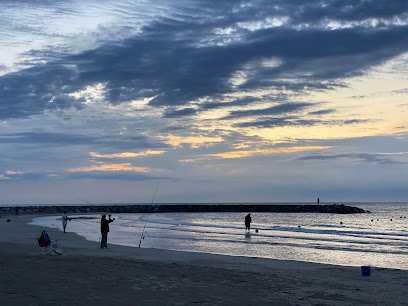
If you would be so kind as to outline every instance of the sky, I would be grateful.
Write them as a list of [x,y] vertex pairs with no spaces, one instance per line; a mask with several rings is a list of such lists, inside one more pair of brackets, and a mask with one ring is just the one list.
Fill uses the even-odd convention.
[[200,0],[98,1],[1,0],[0,9],[0,204],[124,203],[315,202],[319,196],[322,203],[364,201],[408,201],[408,0],[269,0],[239,1]]

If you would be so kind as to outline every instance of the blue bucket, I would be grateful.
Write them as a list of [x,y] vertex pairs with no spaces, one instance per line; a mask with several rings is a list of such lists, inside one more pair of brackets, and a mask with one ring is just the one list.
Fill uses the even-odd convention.
[[362,276],[370,276],[371,268],[370,266],[361,266]]

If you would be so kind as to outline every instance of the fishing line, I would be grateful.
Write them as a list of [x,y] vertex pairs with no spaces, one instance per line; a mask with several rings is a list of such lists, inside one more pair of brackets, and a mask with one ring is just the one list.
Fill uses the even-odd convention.
[[[96,226],[95,227],[99,226],[98,224],[94,224],[86,222],[81,221],[74,219],[70,219],[72,220],[86,225],[94,227],[92,226]],[[99,248],[101,240],[101,237],[99,237],[99,241],[97,245],[97,248]]]
[[149,216],[152,210],[152,205],[154,201],[159,184],[159,183],[158,181],[156,187],[151,203],[151,208],[149,212],[148,211],[147,215],[143,229],[140,239],[138,248],[139,247],[140,248],[142,240],[142,239],[146,238],[144,236],[145,230]]
[[90,223],[77,220],[76,219],[72,219],[72,221],[74,221],[88,225],[93,226],[100,226],[98,224],[94,224]]

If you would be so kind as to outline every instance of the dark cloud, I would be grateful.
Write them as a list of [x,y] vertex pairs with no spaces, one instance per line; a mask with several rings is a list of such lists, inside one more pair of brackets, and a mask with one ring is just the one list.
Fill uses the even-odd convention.
[[345,120],[331,120],[325,121],[327,120],[313,119],[302,119],[298,116],[291,116],[287,117],[268,118],[260,120],[254,121],[242,122],[234,124],[235,127],[247,127],[266,128],[270,128],[290,126],[302,126],[325,125],[349,125],[353,124],[371,122],[372,120],[361,119]]
[[152,142],[147,137],[142,135],[138,136],[126,136],[122,135],[119,137],[116,135],[108,136],[110,135],[95,135],[97,136],[89,135],[75,134],[52,132],[23,132],[25,133],[4,134],[0,134],[0,142],[3,144],[11,143],[29,145],[41,145],[49,147],[78,146],[90,146],[88,145],[99,146],[105,148],[131,149],[135,150],[139,149],[162,148],[167,147],[167,145],[159,142]]
[[[321,1],[312,1],[304,2],[300,0],[288,1],[278,1],[282,6],[284,12],[293,16],[292,19],[294,23],[305,22],[310,22],[312,23],[323,22],[328,19],[339,21],[359,21],[374,18],[380,21],[386,19],[401,15],[408,11],[408,5],[406,1],[402,0],[391,1],[381,0],[376,1],[352,0],[337,0],[329,1],[323,4]],[[276,5],[275,0],[272,4]]]
[[[272,1],[264,0],[253,1],[243,6],[241,2],[233,1],[224,1],[221,3],[217,0],[196,2],[203,13],[199,15],[196,10],[190,10],[190,13],[202,18],[210,11],[214,19],[213,23],[227,23],[234,24],[238,22],[265,21],[267,17],[286,18],[288,24],[295,27],[301,24],[307,24],[310,26],[319,26],[326,24],[330,21],[337,21],[341,24],[353,21],[358,22],[372,19],[380,21],[378,26],[383,26],[383,21],[388,21],[395,17],[407,15],[408,6],[405,0],[396,0],[391,2],[386,0],[373,1],[357,0],[333,0],[323,2],[319,0],[301,1],[303,0],[276,0]],[[226,12],[233,10],[234,14],[226,14]]]
[[395,90],[391,92],[394,94],[407,94],[408,92],[408,88],[403,88],[405,89]]
[[235,111],[230,112],[230,114],[223,119],[229,119],[246,117],[257,116],[279,115],[283,115],[291,113],[296,113],[302,111],[307,108],[317,104],[317,103],[293,102],[287,102],[289,103],[284,103],[273,106],[268,108],[251,110]]
[[246,97],[244,98],[239,99],[235,99],[232,101],[226,101],[228,102],[222,101],[218,100],[214,100],[206,102],[201,103],[200,106],[202,110],[210,110],[220,108],[238,106],[245,106],[257,101],[262,101],[262,99],[254,97]]
[[352,96],[349,98],[356,99],[362,99],[368,96],[364,95],[359,95],[357,96]]
[[197,112],[197,110],[193,108],[183,108],[185,109],[175,110],[166,110],[164,114],[164,117],[167,118],[177,118],[187,116],[191,116],[196,114]]
[[362,123],[371,122],[371,120],[357,119],[349,119],[351,120],[346,120],[341,124],[346,125],[353,124]]
[[248,96],[243,98],[233,99],[227,96],[225,97],[221,97],[210,99],[208,101],[200,103],[200,109],[204,111],[209,110],[232,107],[243,106],[247,106],[252,104],[278,102],[282,103],[287,101],[291,97],[287,94],[283,93],[279,93],[272,95],[272,94],[259,97]]
[[40,132],[26,132],[24,133],[4,134],[0,135],[1,143],[5,144],[6,143],[36,144],[46,144],[48,145],[53,144],[57,146],[60,145],[64,145],[68,144],[73,145],[84,145],[94,143],[96,138],[91,136],[86,135],[72,134],[62,133]]
[[282,16],[289,16],[296,24],[305,22],[314,23],[319,23],[326,18],[329,19],[352,21],[364,20],[370,18],[381,18],[383,19],[400,15],[408,11],[408,4],[403,0],[398,0],[390,2],[385,0],[372,1],[358,0],[334,0],[323,2],[319,0],[311,0],[306,2],[301,0],[281,0],[267,1],[267,0],[252,2],[247,5],[241,5],[241,3],[234,1],[223,1],[222,5],[216,1],[205,1],[202,5],[213,8],[219,7],[221,10],[232,6],[236,9],[236,13],[242,19],[244,15],[249,20],[256,18],[260,19],[271,14]]
[[306,156],[298,158],[298,160],[328,160],[345,159],[358,160],[362,162],[372,163],[385,164],[407,164],[408,162],[403,162],[397,161],[392,157],[388,155],[371,153],[347,153],[349,154],[326,155],[314,155]]
[[178,131],[182,131],[189,127],[190,126],[178,125],[172,125],[174,126],[169,126],[163,129],[160,130],[163,132],[167,132]]
[[48,65],[27,69],[17,73],[13,73],[0,77],[0,119],[19,118],[26,118],[34,115],[41,114],[46,110],[58,110],[72,108],[82,109],[84,100],[75,98],[67,94],[83,88],[78,84],[73,84],[70,80],[75,79],[75,74],[73,70],[59,65]]
[[325,109],[327,110],[322,110],[311,112],[310,111],[310,115],[323,115],[333,113],[337,111],[333,109]]
[[266,128],[270,128],[290,126],[310,126],[320,124],[322,124],[322,121],[313,119],[307,120],[297,119],[297,117],[286,117],[282,118],[278,117],[280,118],[271,118],[263,120],[252,121],[248,122],[243,122],[235,124],[234,125],[234,126],[239,127],[247,127]]
[[[407,4],[402,1],[329,1],[324,7],[320,1],[293,1],[261,1],[242,6],[235,2],[193,2],[166,17],[157,18],[144,26],[138,35],[115,43],[108,43],[95,49],[69,56],[51,54],[48,58],[48,63],[0,77],[0,119],[25,118],[50,110],[84,107],[83,100],[74,98],[69,94],[100,82],[106,86],[105,98],[109,103],[116,104],[140,98],[155,97],[148,103],[154,107],[182,106],[202,98],[212,98],[239,90],[249,92],[265,88],[281,90],[300,91],[330,90],[344,85],[340,79],[362,74],[365,69],[408,51],[408,27],[383,22],[377,26],[357,26],[335,29],[326,28],[323,23],[329,20],[344,22],[376,18],[404,17],[407,12]],[[267,18],[277,18],[289,15],[289,19],[284,25],[254,30],[242,28],[244,22],[258,22]],[[233,86],[229,81],[236,71],[246,71],[246,80],[240,86]],[[262,59],[277,58],[281,61],[276,67],[261,65]],[[236,30],[231,35],[215,34],[215,30],[229,27]],[[305,22],[314,24],[309,27],[297,27]],[[41,52],[40,59],[47,58],[47,52]],[[211,107],[206,101],[202,109]],[[172,112],[165,112],[165,116],[173,116]]]

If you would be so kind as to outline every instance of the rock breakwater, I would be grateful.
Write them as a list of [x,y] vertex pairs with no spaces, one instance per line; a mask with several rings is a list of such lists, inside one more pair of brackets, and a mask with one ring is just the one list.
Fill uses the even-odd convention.
[[[345,214],[364,213],[369,212],[357,207],[349,206],[343,204],[323,205],[279,205],[257,204],[158,204],[154,205],[146,204],[133,204],[131,205],[70,205],[32,206],[24,206],[20,207],[20,214],[48,214],[61,213],[66,210],[69,213],[96,213],[100,212],[113,213],[159,213],[182,212],[260,212],[283,213],[328,213]],[[0,214],[14,214],[16,207],[0,207]]]

